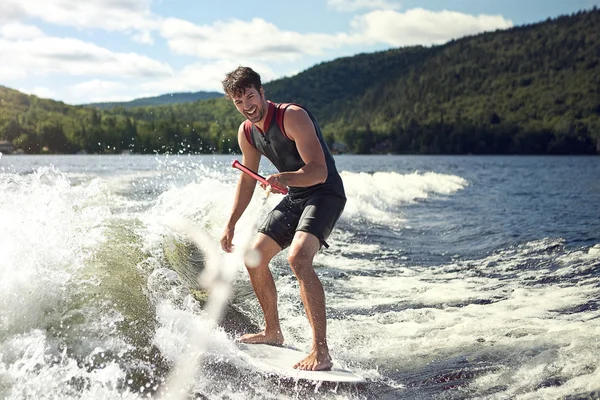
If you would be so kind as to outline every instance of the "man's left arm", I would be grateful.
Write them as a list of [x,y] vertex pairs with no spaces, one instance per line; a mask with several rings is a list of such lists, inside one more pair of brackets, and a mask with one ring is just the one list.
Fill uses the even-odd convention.
[[328,172],[324,154],[321,144],[317,136],[313,122],[305,110],[300,107],[292,105],[285,110],[284,127],[287,136],[294,140],[300,156],[306,165],[296,171],[275,174],[267,177],[267,181],[277,183],[284,186],[305,187],[312,186],[326,181]]

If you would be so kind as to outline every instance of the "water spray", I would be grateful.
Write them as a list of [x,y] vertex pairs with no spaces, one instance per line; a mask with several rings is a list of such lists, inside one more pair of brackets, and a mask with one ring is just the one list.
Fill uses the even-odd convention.
[[[209,334],[215,327],[219,323],[232,292],[232,284],[237,270],[236,263],[231,260],[227,260],[221,252],[216,241],[201,228],[182,218],[175,218],[165,222],[165,225],[174,230],[185,234],[203,253],[205,257],[205,267],[198,277],[198,281],[202,287],[211,291],[204,308],[208,322],[199,327],[189,338],[190,348],[181,354],[169,376],[159,398],[173,400],[184,400],[188,399],[189,390],[194,380],[208,342]],[[241,248],[245,257],[246,262],[249,267],[260,265],[260,255],[250,252],[252,236],[248,234],[248,238]],[[232,166],[251,176],[258,181],[269,186],[265,178],[235,160]],[[271,192],[267,190],[261,204],[260,209],[264,208]],[[272,185],[276,189],[286,195],[288,189]],[[259,226],[257,218],[250,232],[255,232]]]

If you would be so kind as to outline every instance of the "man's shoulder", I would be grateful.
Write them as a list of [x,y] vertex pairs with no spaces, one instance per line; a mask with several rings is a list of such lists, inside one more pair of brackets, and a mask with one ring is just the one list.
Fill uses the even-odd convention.
[[240,124],[238,128],[238,132],[243,132],[246,134],[251,133],[254,126],[251,121],[250,121],[246,119],[242,122]]
[[304,107],[297,103],[292,102],[289,102],[285,103],[277,103],[275,108],[279,111],[284,112],[288,110],[292,110],[296,111],[301,110],[305,110]]
[[279,103],[276,108],[276,114],[279,121],[283,121],[283,117],[285,116],[286,120],[298,118],[308,117],[309,115],[307,110],[302,106],[296,103]]
[[306,111],[303,107],[296,103],[277,103],[275,107],[275,119],[278,127],[285,137],[291,140],[294,140],[286,133],[286,127],[288,127],[292,124],[297,124],[303,118],[308,117],[308,113]]
[[238,130],[238,134],[243,134],[247,141],[251,144],[253,144],[252,135],[253,126],[252,122],[246,119],[240,125]]

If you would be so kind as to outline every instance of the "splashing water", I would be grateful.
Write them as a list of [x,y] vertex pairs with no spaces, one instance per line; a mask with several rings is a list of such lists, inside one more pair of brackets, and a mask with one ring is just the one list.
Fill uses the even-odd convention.
[[[214,243],[226,221],[237,175],[229,171],[230,157],[24,157],[4,155],[0,167],[0,330],[0,398],[94,399],[170,397],[269,399],[292,398],[364,399],[425,398],[594,398],[599,389],[600,309],[598,302],[600,242],[597,216],[600,211],[597,158],[343,157],[338,159],[348,197],[347,209],[330,239],[331,248],[318,253],[314,264],[327,293],[328,339],[335,362],[370,379],[367,388],[308,387],[301,382],[288,383],[256,373],[245,374],[233,337],[262,322],[262,314],[245,274],[233,274],[233,288],[219,326],[210,316],[197,277],[206,258],[184,230],[165,226],[174,214],[208,235],[202,243]],[[310,330],[285,253],[272,259],[271,269],[277,285],[282,329],[287,343],[302,350],[310,347]],[[274,206],[279,198],[271,196],[262,203],[253,200],[236,229],[236,253],[221,256],[218,269],[241,267],[245,243],[253,237],[258,214]],[[190,379],[180,384],[171,379],[181,357],[189,353],[199,332],[206,332]]]
[[[197,278],[200,283],[210,294],[204,308],[203,312],[206,318],[205,322],[197,325],[192,331],[188,341],[192,344],[179,357],[172,372],[170,373],[161,398],[186,400],[190,388],[195,377],[198,367],[201,363],[211,336],[209,332],[219,323],[232,292],[232,285],[239,262],[238,257],[234,258],[221,255],[213,238],[205,232],[182,218],[173,217],[165,223],[172,229],[186,234],[198,248],[202,250],[205,255],[205,268]],[[237,252],[247,256],[251,241],[246,240],[243,246],[238,248]],[[256,231],[259,222],[257,220],[250,231]],[[268,191],[262,203],[263,208],[269,196]]]

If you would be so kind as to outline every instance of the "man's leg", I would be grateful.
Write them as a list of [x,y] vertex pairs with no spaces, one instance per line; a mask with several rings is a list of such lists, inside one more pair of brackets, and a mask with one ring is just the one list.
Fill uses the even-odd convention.
[[256,240],[251,249],[260,255],[258,266],[256,260],[246,261],[246,266],[252,286],[261,306],[264,315],[265,323],[265,331],[255,334],[246,334],[240,337],[240,341],[244,343],[265,343],[275,345],[282,345],[284,338],[280,329],[277,305],[277,293],[274,281],[269,268],[269,263],[274,256],[281,250],[280,246],[271,238],[265,234],[259,233]]
[[308,356],[293,367],[304,370],[327,370],[331,368],[332,364],[326,339],[326,321],[325,298],[323,287],[313,268],[313,260],[321,245],[319,239],[312,234],[301,231],[297,231],[292,242],[288,256],[288,261],[299,282],[301,298],[309,321],[312,328],[313,338],[312,350]]

